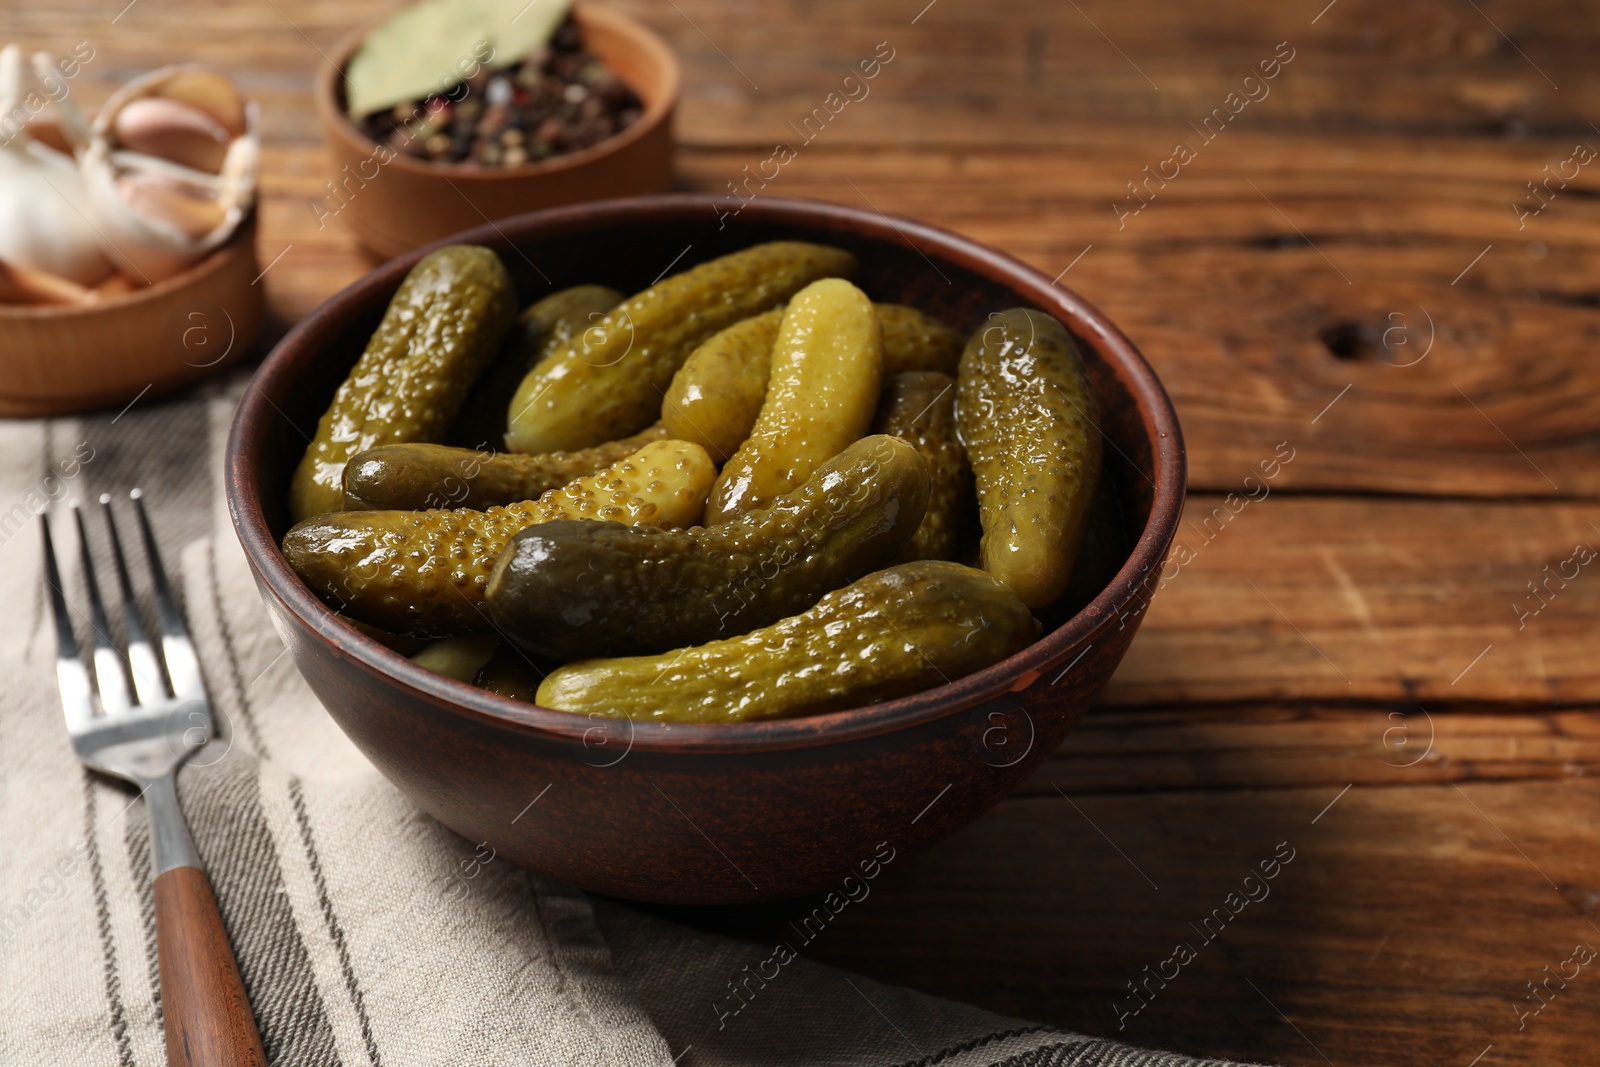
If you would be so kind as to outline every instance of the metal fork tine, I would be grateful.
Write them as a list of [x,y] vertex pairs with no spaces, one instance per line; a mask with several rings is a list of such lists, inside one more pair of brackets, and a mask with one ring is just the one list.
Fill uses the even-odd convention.
[[134,506],[151,572],[161,631],[162,651],[175,696],[181,701],[204,700],[205,692],[192,642],[182,616],[175,603],[143,503],[142,490],[135,488],[130,493]]
[[109,626],[96,576],[81,508],[74,502],[72,510],[79,538],[84,580],[89,594],[93,635],[93,660],[102,709],[108,715],[126,713],[132,706],[122,656],[110,638]]
[[102,494],[99,500],[109,535],[113,560],[121,593],[125,631],[127,636],[127,653],[134,689],[139,703],[144,706],[152,706],[163,700],[166,695],[159,666],[151,642],[143,627],[113,513],[109,494]]
[[58,682],[69,732],[75,733],[89,725],[94,719],[91,678],[81,660],[79,647],[74,634],[70,614],[66,604],[47,517],[41,514],[40,520],[45,562],[45,572],[57,634],[58,647],[57,668]]

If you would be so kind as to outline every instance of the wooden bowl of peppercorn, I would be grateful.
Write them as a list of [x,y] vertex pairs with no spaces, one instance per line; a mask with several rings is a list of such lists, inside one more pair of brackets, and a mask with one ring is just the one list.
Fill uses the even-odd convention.
[[[358,123],[346,114],[343,72],[369,30],[345,40],[319,76],[315,94],[334,172],[310,207],[320,229],[338,221],[351,227],[364,250],[384,260],[460,231],[533,210],[589,200],[669,191],[672,187],[673,117],[680,93],[681,71],[669,46],[646,26],[610,9],[580,2],[546,47],[511,73],[482,71],[449,94],[419,101],[408,116],[381,116]],[[553,82],[563,88],[564,107],[541,106]],[[581,77],[571,74],[574,63],[583,68]]]

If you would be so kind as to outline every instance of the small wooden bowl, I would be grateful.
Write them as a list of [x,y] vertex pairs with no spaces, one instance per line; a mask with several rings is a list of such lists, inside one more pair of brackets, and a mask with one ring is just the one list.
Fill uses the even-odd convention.
[[124,405],[141,396],[155,397],[210,375],[248,351],[261,325],[263,302],[256,252],[256,222],[253,214],[227,244],[180,273],[157,283],[82,306],[0,305],[0,417],[36,417],[81,412]]
[[651,30],[623,14],[588,4],[577,4],[573,12],[586,46],[612,69],[640,98],[645,108],[639,119],[617,135],[583,150],[516,167],[493,168],[428,162],[396,153],[387,163],[379,163],[378,147],[345,116],[342,72],[371,27],[345,40],[319,76],[314,96],[334,165],[333,192],[326,192],[315,215],[323,226],[333,217],[346,216],[361,246],[382,260],[467,229],[533,210],[589,200],[663,192],[672,189],[673,118],[680,93],[681,71],[669,46]]
[[347,734],[421,808],[472,841],[488,841],[504,857],[572,884],[625,898],[682,904],[724,904],[790,897],[830,887],[893,854],[906,854],[947,836],[1004,797],[1060,743],[1116,668],[1137,629],[1177,525],[1185,488],[1183,445],[1176,415],[1153,370],[1116,326],[1083,299],[1008,255],[914,221],[823,203],[763,197],[730,216],[721,197],[677,194],[581,205],[521,216],[453,238],[494,248],[517,280],[525,302],[556,288],[593,281],[638,291],[676,260],[676,270],[764,240],[800,239],[842,246],[858,256],[860,285],[876,300],[909,303],[967,332],[1004,307],[1033,306],[1059,318],[1080,342],[1101,405],[1107,473],[1117,488],[1131,551],[1113,580],[1076,615],[1052,623],[1036,644],[981,672],[903,699],[808,718],[737,724],[689,725],[592,718],[510,700],[429,671],[372,639],[332,613],[289,567],[278,546],[288,527],[287,486],[307,440],[420,251],[388,263],[344,290],[296,326],[266,359],[235,413],[226,462],[226,491],[233,519],[269,612],[303,676]]

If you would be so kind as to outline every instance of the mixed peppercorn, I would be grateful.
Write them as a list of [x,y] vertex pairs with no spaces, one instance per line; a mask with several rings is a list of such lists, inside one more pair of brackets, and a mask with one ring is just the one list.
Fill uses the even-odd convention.
[[496,71],[482,69],[472,78],[446,92],[370,115],[356,123],[367,136],[408,156],[429,161],[496,167],[513,167],[588,148],[620,132],[638,120],[644,107],[636,94],[600,59],[584,48],[578,28],[569,16],[546,45],[512,66]]

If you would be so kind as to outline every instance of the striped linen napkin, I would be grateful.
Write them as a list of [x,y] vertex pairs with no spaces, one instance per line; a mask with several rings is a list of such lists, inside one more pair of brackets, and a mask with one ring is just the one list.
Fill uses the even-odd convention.
[[[164,1063],[147,821],[132,789],[84,771],[72,754],[54,684],[54,638],[43,590],[37,511],[49,510],[65,547],[64,505],[142,485],[184,601],[218,724],[218,737],[182,772],[179,791],[200,853],[211,875],[271,1064],[284,1067],[478,1065],[848,1065],[852,1067],[1040,1067],[1075,1064],[1173,1066],[1209,1063],[1062,1032],[856,977],[800,958],[784,964],[782,981],[751,986],[732,1012],[729,979],[770,956],[771,948],[683,927],[490,859],[413,807],[344,737],[297,674],[263,609],[227,516],[220,480],[224,441],[245,374],[236,372],[177,399],[76,419],[0,422],[0,593],[9,605],[0,657],[9,684],[0,701],[0,1066],[147,1067]],[[74,550],[63,552],[68,596],[83,604]]]

